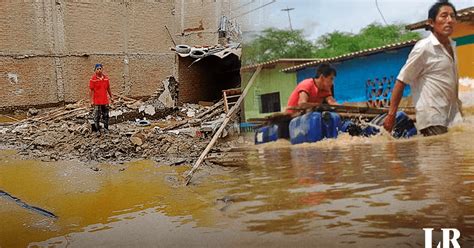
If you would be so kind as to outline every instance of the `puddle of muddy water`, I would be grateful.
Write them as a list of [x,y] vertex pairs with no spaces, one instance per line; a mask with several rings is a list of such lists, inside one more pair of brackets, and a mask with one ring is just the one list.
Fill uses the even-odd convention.
[[195,197],[201,192],[211,192],[211,188],[205,186],[197,188],[195,193],[182,186],[182,175],[186,168],[180,167],[157,166],[151,161],[140,161],[119,166],[98,165],[99,171],[95,171],[84,165],[72,163],[43,163],[35,161],[22,161],[16,159],[13,152],[3,151],[0,155],[0,189],[32,205],[46,209],[57,215],[57,219],[48,218],[37,213],[21,207],[6,198],[0,198],[0,218],[2,225],[0,232],[0,245],[7,247],[27,245],[31,242],[43,241],[55,236],[60,236],[78,232],[96,232],[100,230],[106,230],[109,224],[122,221],[120,217],[130,213],[129,217],[124,217],[124,220],[132,218],[133,214],[150,209],[156,209],[156,212],[164,212],[168,215],[182,217],[189,216],[201,226],[211,226],[215,223],[212,213],[208,211],[209,206],[215,203],[214,196],[205,194]]

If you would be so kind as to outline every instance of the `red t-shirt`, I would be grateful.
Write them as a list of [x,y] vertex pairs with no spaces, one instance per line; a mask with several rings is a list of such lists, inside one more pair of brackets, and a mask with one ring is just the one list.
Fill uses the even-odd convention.
[[319,103],[319,104],[323,103],[324,99],[327,97],[332,95],[333,94],[329,91],[325,91],[321,90],[321,92],[316,86],[313,78],[308,78],[310,79],[306,79],[299,83],[295,89],[291,94],[288,101],[288,107],[294,107],[298,106],[299,97],[299,93],[303,91],[307,93],[309,95],[308,102],[311,103]]
[[103,75],[102,79],[99,79],[95,73],[90,80],[90,84],[89,86],[92,91],[93,89],[93,103],[97,105],[105,105],[109,104],[109,100],[108,97],[107,92],[110,86],[108,76],[107,76],[103,74]]

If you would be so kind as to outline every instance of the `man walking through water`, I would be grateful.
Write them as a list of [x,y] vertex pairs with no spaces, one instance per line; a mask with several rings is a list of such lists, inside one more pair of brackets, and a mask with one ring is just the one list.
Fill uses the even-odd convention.
[[388,114],[384,122],[384,127],[387,131],[391,131],[395,123],[395,116],[406,84],[411,85],[416,112],[416,124],[419,131],[425,136],[439,135],[447,132],[449,125],[462,120],[461,111],[461,103],[458,97],[458,83],[457,60],[455,49],[455,43],[448,37],[453,33],[456,22],[456,9],[448,0],[440,0],[431,7],[428,14],[428,23],[431,34],[426,38],[421,40],[415,45],[410,54],[408,59],[398,75],[397,80],[392,93],[391,104]]
[[112,102],[112,95],[110,87],[109,77],[103,73],[103,68],[102,64],[96,64],[94,68],[95,73],[90,80],[89,89],[90,87],[90,96],[91,104],[94,108],[94,121],[95,129],[97,136],[100,136],[100,127],[99,122],[101,118],[104,125],[105,132],[108,132],[109,110],[109,99],[107,93],[110,97],[110,102]]

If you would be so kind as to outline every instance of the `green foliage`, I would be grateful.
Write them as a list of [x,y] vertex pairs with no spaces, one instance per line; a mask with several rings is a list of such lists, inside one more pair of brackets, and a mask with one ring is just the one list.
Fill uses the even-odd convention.
[[244,64],[253,64],[280,58],[309,58],[314,57],[313,51],[315,46],[310,41],[305,39],[301,30],[290,31],[288,30],[281,30],[270,28],[264,30],[255,40],[243,46],[243,58]]
[[419,33],[405,31],[404,25],[390,25],[384,26],[375,23],[369,25],[361,30],[359,34],[343,33],[338,31],[327,34],[324,35],[317,40],[315,44],[317,48],[316,55],[319,58],[324,58],[338,56],[343,54],[350,53],[366,49],[409,40],[414,39],[418,39],[421,37]]
[[263,62],[280,58],[325,58],[337,56],[362,50],[414,39],[418,39],[421,37],[419,33],[404,30],[404,25],[392,25],[382,26],[381,24],[373,23],[362,29],[359,34],[346,33],[337,31],[323,35],[313,43],[305,38],[301,30],[290,31],[288,30],[280,30],[271,28],[264,30],[255,40],[243,46],[243,62],[245,65]]

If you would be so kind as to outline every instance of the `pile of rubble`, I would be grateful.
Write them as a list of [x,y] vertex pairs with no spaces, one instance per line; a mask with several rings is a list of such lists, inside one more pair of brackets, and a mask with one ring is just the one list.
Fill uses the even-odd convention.
[[[52,110],[14,123],[3,123],[0,127],[0,144],[5,148],[19,149],[19,154],[25,158],[33,158],[45,161],[68,160],[79,160],[85,162],[93,161],[97,162],[120,163],[136,159],[152,159],[164,164],[175,165],[185,163],[191,164],[196,160],[209,142],[214,132],[219,128],[225,117],[222,100],[211,106],[203,106],[196,104],[186,104],[182,107],[166,106],[167,100],[158,100],[162,94],[157,94],[146,101],[122,97],[116,98],[110,113],[110,130],[98,137],[92,131],[91,119],[92,115],[92,108],[81,102]],[[238,126],[231,124],[221,136],[230,136],[238,131]],[[220,143],[213,151],[218,152],[228,149],[230,143]]]

